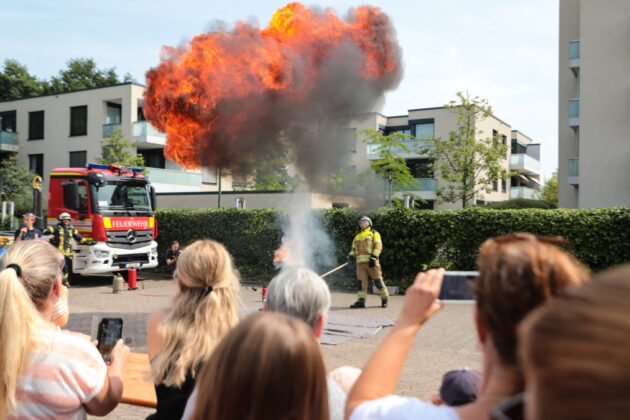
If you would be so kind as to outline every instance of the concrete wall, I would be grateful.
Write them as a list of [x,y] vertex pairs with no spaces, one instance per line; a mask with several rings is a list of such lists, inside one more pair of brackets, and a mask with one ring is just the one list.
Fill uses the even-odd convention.
[[[231,191],[222,193],[221,204],[222,208],[235,208],[235,199],[240,198],[245,198],[245,208],[251,209],[258,208],[288,208],[297,201],[307,204],[312,208],[332,208],[332,203],[347,203],[349,207],[360,208],[365,204],[365,200],[360,197],[330,195],[306,192],[287,193],[283,192],[273,192]],[[164,209],[195,209],[218,208],[218,194],[213,192],[200,192],[198,193],[169,193],[157,194],[157,207]]]
[[580,123],[579,135],[580,179],[578,206],[584,208],[621,206],[630,205],[630,145],[628,138],[630,131],[630,56],[628,48],[630,37],[630,1],[620,0],[602,0],[595,2],[582,0],[580,10]]

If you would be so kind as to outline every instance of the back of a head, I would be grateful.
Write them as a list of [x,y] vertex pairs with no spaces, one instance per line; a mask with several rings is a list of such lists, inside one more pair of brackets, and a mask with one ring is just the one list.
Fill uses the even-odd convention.
[[197,381],[199,394],[193,419],[280,420],[284,419],[301,420],[317,419],[328,420],[329,414],[325,367],[319,346],[307,325],[299,319],[278,313],[264,312],[247,317],[225,337],[204,366]]
[[317,321],[329,309],[331,302],[330,292],[327,284],[322,278],[312,271],[305,268],[289,267],[282,270],[269,284],[267,298],[267,307],[269,311],[284,313],[299,318],[308,324],[311,328],[315,328]]
[[440,389],[439,395],[443,403],[449,406],[458,406],[467,404],[476,400],[481,388],[482,376],[480,372],[472,369],[463,368],[449,371],[444,375]]
[[630,400],[627,395],[630,388],[630,278],[630,265],[599,274],[590,283],[578,288],[572,288],[563,296],[547,304],[530,315],[519,328],[521,354],[529,396],[526,402],[526,412],[538,419],[630,419]]
[[197,240],[180,253],[174,276],[180,284],[180,291],[171,310],[161,323],[160,327],[163,343],[161,350],[152,363],[152,372],[157,383],[179,386],[183,383],[190,370],[194,376],[198,366],[204,362],[221,339],[238,322],[239,292],[239,277],[229,253],[224,246],[214,240]]
[[573,256],[551,243],[541,240],[530,234],[520,233],[489,239],[481,245],[478,260],[479,277],[475,280],[475,299],[481,322],[488,331],[502,363],[509,366],[516,366],[516,327],[529,312],[557,294],[567,286],[584,282],[588,279],[588,272]]
[[7,408],[11,409],[15,408],[15,391],[20,370],[26,358],[29,349],[44,339],[42,328],[52,328],[52,324],[48,325],[39,314],[38,309],[44,305],[57,279],[61,274],[60,255],[50,244],[40,241],[20,241],[8,248],[0,261],[0,332],[0,400],[0,413],[5,413]]

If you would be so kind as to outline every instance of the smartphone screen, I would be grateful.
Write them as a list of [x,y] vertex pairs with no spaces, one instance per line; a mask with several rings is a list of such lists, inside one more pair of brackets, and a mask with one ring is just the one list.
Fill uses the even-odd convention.
[[439,298],[440,300],[474,300],[474,295],[473,282],[479,273],[475,271],[445,271]]
[[122,336],[122,332],[123,320],[120,318],[103,318],[98,325],[97,337],[98,343],[97,347],[102,356],[105,361],[110,361],[111,351],[117,342]]

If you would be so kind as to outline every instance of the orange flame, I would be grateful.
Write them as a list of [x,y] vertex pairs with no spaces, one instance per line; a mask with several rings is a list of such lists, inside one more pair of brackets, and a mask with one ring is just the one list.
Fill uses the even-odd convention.
[[[159,65],[148,72],[144,109],[146,119],[159,130],[167,134],[165,156],[187,168],[215,165],[232,167],[252,163],[262,146],[278,146],[277,133],[283,133],[293,123],[306,115],[316,121],[336,114],[369,111],[372,104],[362,96],[353,97],[354,91],[365,88],[374,96],[373,102],[388,89],[396,86],[400,78],[400,53],[393,29],[386,15],[374,7],[362,6],[352,11],[345,22],[328,9],[323,12],[314,11],[295,1],[277,10],[266,28],[261,29],[245,22],[238,22],[231,31],[221,30],[198,35],[187,45],[163,48]],[[336,89],[321,89],[336,80],[345,86],[347,94]],[[310,112],[296,111],[310,106]],[[328,95],[322,98],[322,90]]]
[[289,258],[290,256],[290,250],[286,245],[282,245],[278,250],[276,250],[274,257],[273,262],[276,263],[283,261]]

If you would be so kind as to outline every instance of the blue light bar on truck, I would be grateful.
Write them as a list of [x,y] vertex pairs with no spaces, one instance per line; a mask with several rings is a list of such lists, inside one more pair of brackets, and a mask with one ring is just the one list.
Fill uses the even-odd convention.
[[100,164],[88,163],[87,165],[86,163],[86,168],[91,169],[112,170],[112,169],[119,170],[126,170],[131,171],[137,173],[141,173],[145,170],[141,168],[136,168],[126,167],[115,165],[108,165]]

